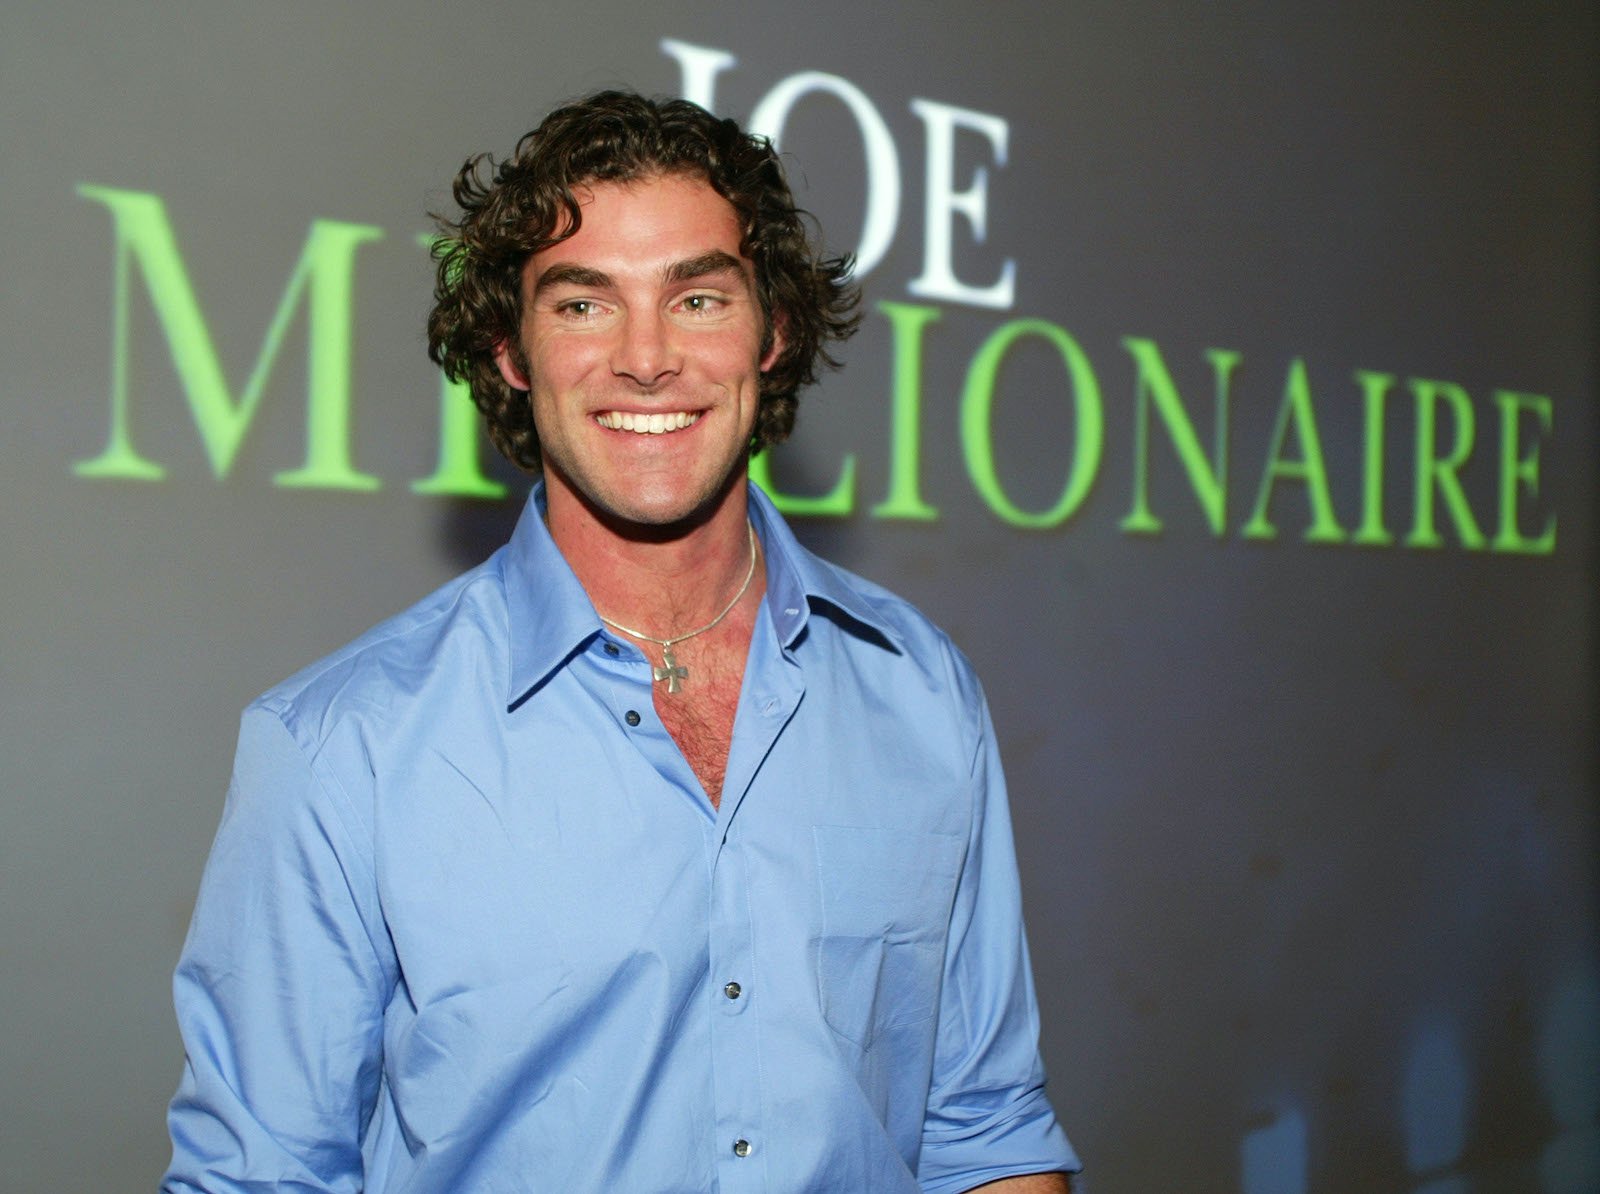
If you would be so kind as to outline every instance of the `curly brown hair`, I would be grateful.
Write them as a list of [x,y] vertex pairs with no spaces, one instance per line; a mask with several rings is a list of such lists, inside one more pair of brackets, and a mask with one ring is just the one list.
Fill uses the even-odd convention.
[[459,221],[436,215],[442,234],[432,246],[438,274],[428,325],[429,356],[453,382],[466,382],[497,449],[530,473],[540,467],[540,447],[527,392],[507,385],[496,364],[496,353],[505,343],[517,344],[522,314],[522,273],[529,256],[569,238],[582,223],[575,188],[597,182],[623,182],[665,173],[703,178],[734,207],[742,228],[741,251],[754,263],[756,290],[764,320],[763,354],[770,345],[773,326],[783,327],[784,351],[762,378],[752,451],[785,440],[794,423],[799,388],[815,381],[820,365],[837,366],[828,344],[845,339],[857,329],[859,290],[851,281],[852,257],[823,257],[808,236],[808,215],[796,207],[777,155],[767,140],[682,99],[657,100],[609,89],[559,108],[519,141],[511,158],[501,162],[484,153],[468,159],[453,182],[453,196],[463,212]]

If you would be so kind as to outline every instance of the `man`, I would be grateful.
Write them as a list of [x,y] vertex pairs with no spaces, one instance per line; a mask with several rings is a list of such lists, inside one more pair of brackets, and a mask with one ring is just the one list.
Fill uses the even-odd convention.
[[1062,1191],[1076,1161],[1045,1098],[1003,782],[983,698],[966,662],[939,632],[892,595],[811,557],[745,477],[749,452],[788,434],[798,389],[854,324],[847,261],[816,259],[770,147],[691,105],[604,92],[550,115],[487,180],[471,160],[454,187],[464,214],[443,242],[429,350],[453,377],[468,380],[497,446],[541,478],[510,544],[475,571],[262,697],[244,716],[234,780],[175,984],[189,1062],[169,1118],[176,1151],[166,1189],[449,1192],[841,1191]]

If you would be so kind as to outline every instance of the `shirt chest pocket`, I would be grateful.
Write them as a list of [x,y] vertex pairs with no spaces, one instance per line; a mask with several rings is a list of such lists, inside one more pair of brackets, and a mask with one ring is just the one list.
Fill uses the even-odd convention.
[[866,1050],[881,1032],[927,1020],[937,1011],[946,938],[966,840],[958,835],[876,828],[814,826],[822,924],[817,951],[817,981],[821,1012],[832,1030]]

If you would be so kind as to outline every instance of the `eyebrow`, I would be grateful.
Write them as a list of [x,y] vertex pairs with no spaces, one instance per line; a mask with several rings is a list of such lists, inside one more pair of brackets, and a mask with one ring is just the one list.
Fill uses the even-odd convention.
[[[744,279],[745,273],[739,260],[722,250],[710,250],[699,255],[670,264],[663,271],[663,281],[669,285],[732,272]],[[614,288],[614,282],[610,275],[602,271],[573,263],[556,263],[541,273],[534,286],[534,295],[559,286],[570,286],[605,290]]]
[[535,284],[534,291],[535,295],[553,287],[565,285],[597,289],[611,289],[614,285],[610,276],[602,271],[570,263],[556,263],[542,272]]
[[740,261],[723,250],[711,250],[695,257],[674,263],[664,270],[664,280],[668,283],[678,283],[730,272],[738,274],[742,281],[745,276]]

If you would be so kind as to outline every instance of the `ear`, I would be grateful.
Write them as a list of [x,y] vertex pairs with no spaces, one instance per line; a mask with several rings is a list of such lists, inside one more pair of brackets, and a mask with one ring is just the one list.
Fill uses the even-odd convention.
[[522,355],[513,342],[508,340],[501,343],[495,351],[495,360],[502,377],[511,388],[523,391],[531,391],[531,384],[526,374]]
[[759,371],[765,373],[771,369],[782,356],[787,346],[785,331],[786,319],[781,315],[775,315],[772,321],[768,345],[759,362]]

